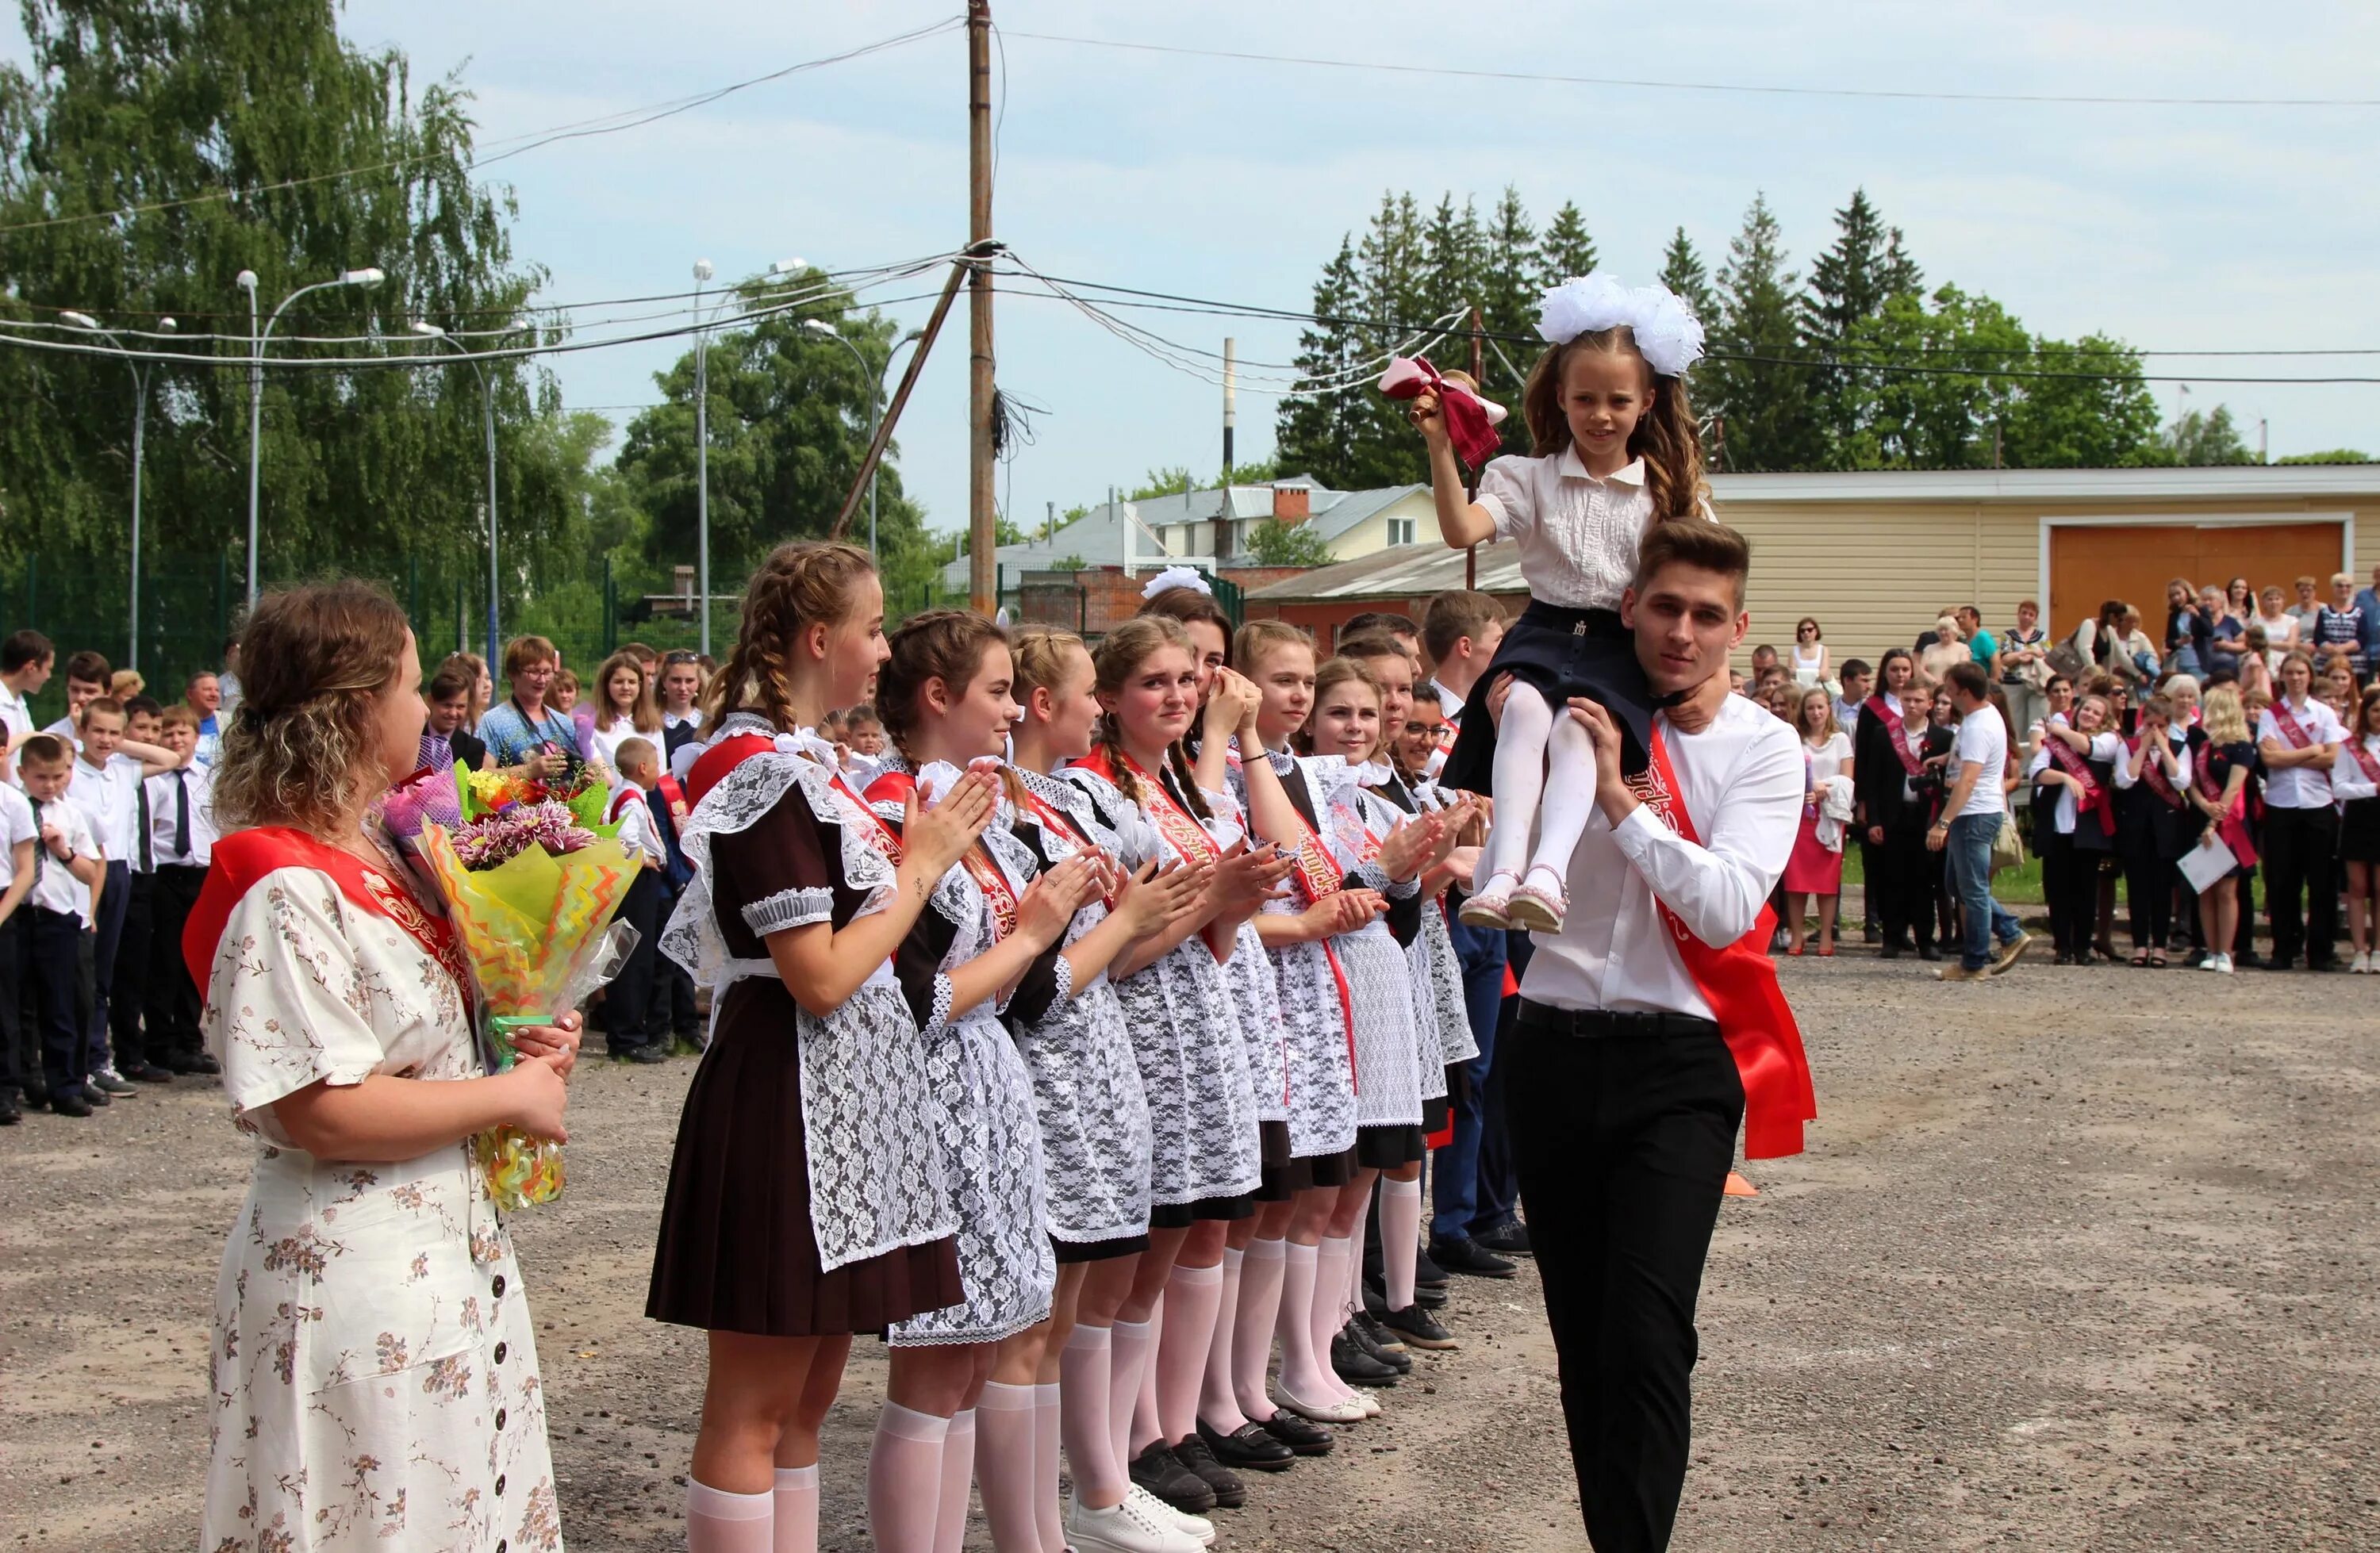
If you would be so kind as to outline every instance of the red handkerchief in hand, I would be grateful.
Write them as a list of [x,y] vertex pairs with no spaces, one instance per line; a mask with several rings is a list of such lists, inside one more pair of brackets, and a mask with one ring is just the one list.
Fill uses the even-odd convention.
[[1500,451],[1500,438],[1495,428],[1506,418],[1506,409],[1459,382],[1449,381],[1426,358],[1395,358],[1378,383],[1379,390],[1390,399],[1412,400],[1427,392],[1438,395],[1455,453],[1463,464],[1475,470]]

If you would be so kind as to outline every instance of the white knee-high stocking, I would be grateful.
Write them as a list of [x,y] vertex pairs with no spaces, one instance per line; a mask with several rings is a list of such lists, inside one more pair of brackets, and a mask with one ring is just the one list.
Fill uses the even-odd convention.
[[[1516,682],[1511,689],[1499,723],[1492,771],[1496,817],[1476,883],[1484,888],[1494,872],[1522,873],[1528,855],[1532,827],[1547,787],[1547,757],[1554,716],[1544,698],[1534,687]],[[1593,783],[1591,760],[1588,766],[1589,790]]]
[[1565,710],[1556,717],[1548,742],[1549,768],[1561,774],[1546,788],[1539,812],[1539,838],[1530,869],[1548,868],[1565,889],[1571,858],[1595,808],[1597,780],[1592,740],[1585,727]]

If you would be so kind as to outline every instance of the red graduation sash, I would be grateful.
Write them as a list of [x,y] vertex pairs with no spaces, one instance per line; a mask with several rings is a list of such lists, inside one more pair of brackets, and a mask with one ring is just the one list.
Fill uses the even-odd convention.
[[[1293,801],[1290,807],[1302,836],[1295,851],[1293,874],[1310,904],[1344,889],[1344,881],[1332,865],[1321,839]],[[1332,976],[1341,1010],[1349,1061],[1351,1093],[1360,1093],[1359,1076],[1355,1071],[1355,1043],[1351,984],[1339,955],[1328,938],[1320,941]],[[1293,773],[1295,780],[1305,785],[1303,768]],[[1306,787],[1308,801],[1312,801],[1311,787]],[[1285,1085],[1284,1104],[1289,1098]]]
[[[2228,807],[2213,821],[2218,837],[2228,846],[2240,866],[2253,867],[2259,858],[2246,818],[2248,794],[2245,784]],[[2195,766],[2193,785],[2213,803],[2221,803],[2224,784],[2215,779],[2211,756],[2216,746],[2209,742]]]
[[2301,749],[2308,747],[2314,742],[2290,711],[2285,699],[2275,699],[2269,710],[2283,738],[2294,748]]
[[1923,759],[1908,744],[1902,719],[1885,700],[1881,692],[1870,697],[1864,708],[1864,713],[1879,719],[1888,732],[1890,746],[1902,765],[1906,775],[1913,779],[1923,776]]
[[[1000,867],[979,841],[960,857],[960,865],[976,881],[990,906],[994,926],[994,941],[1003,940],[1016,929],[1019,913],[1018,897]],[[866,791],[868,802],[900,802],[917,791],[914,774],[906,770],[883,772]],[[880,828],[885,823],[879,818]]]
[[[2161,765],[2153,756],[2142,761],[2142,778],[2152,791],[2168,805],[2178,809],[2183,807],[2185,800]],[[2136,735],[2130,743],[2130,748],[2137,754],[2143,735]]]
[[2380,758],[2376,758],[2368,747],[2365,737],[2356,737],[2348,742],[2347,746],[2352,753],[2357,764],[2367,780],[2380,786]]
[[304,867],[328,876],[350,903],[399,927],[454,979],[468,1009],[475,1004],[475,989],[469,968],[448,921],[425,912],[403,884],[353,854],[288,826],[262,826],[225,836],[214,844],[208,877],[186,923],[181,946],[186,965],[202,995],[207,989],[230,913],[266,875],[284,867]]
[[2076,801],[2078,815],[2086,813],[2092,816],[2105,836],[2115,832],[2109,794],[2089,770],[2087,761],[2059,737],[2045,733],[2045,744],[2052,761],[2061,771],[2077,780]]
[[[1767,950],[1776,924],[1773,912],[1765,904],[1751,930],[1731,944],[1715,947],[1695,937],[1669,905],[1655,899],[1684,968],[1707,1003],[1738,1067],[1745,1096],[1744,1139],[1746,1159],[1783,1158],[1803,1150],[1803,1125],[1817,1116],[1811,1074],[1796,1023]],[[1667,751],[1662,724],[1655,722],[1646,784],[1638,794],[1657,816],[1688,842],[1701,844]]]
[[1221,850],[1196,818],[1176,803],[1163,783],[1153,777],[1126,753],[1101,745],[1076,764],[1113,783],[1118,762],[1134,776],[1144,795],[1140,804],[1155,827],[1185,860],[1220,861]]

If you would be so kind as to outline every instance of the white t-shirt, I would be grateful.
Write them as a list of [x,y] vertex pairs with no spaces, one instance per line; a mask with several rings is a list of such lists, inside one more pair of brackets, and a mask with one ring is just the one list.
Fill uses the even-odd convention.
[[0,784],[0,892],[14,884],[14,847],[20,842],[30,840],[39,844],[30,803],[17,787]]
[[2005,813],[2005,796],[2002,787],[2008,754],[2008,729],[1997,708],[1985,702],[1965,716],[1959,727],[1951,769],[1946,772],[1946,779],[1954,783],[1963,776],[1963,767],[1971,762],[1982,767],[1973,786],[1957,818],[1973,815],[1997,815]]
[[1804,739],[1802,750],[1810,766],[1812,785],[1821,785],[1839,773],[1853,758],[1850,737],[1839,729],[1821,745],[1812,746]]
[[[2266,807],[2307,810],[2329,806],[2333,801],[2329,765],[2316,764],[2286,768],[2269,767],[2265,775]],[[2346,741],[2346,730],[2327,705],[2310,697],[2301,706],[2289,708],[2293,722],[2312,744],[2339,744]],[[2277,702],[2259,715],[2255,735],[2260,744],[2267,740],[2293,748],[2295,744],[2283,736],[2275,713],[2286,703]]]
[[[46,855],[37,858],[36,880],[28,899],[33,904],[56,913],[74,915],[88,926],[91,910],[91,887],[74,877],[67,864],[43,847]],[[98,852],[82,812],[71,799],[63,796],[41,807],[38,822],[55,826],[77,857],[93,857]]]
[[0,728],[4,728],[10,743],[35,731],[29,702],[21,693],[0,688]]
[[78,757],[67,798],[81,809],[88,822],[91,838],[109,861],[131,861],[138,854],[138,783],[141,781],[142,763],[121,753],[111,756],[103,768],[93,764],[87,757]]

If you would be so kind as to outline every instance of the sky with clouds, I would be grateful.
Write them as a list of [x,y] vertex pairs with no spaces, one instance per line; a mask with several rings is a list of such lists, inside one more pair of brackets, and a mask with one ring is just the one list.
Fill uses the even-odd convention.
[[[1491,199],[1509,181],[1540,220],[1566,199],[1580,204],[1609,269],[1645,279],[1681,224],[1716,266],[1755,190],[1767,192],[1798,264],[1831,237],[1830,212],[1863,184],[1931,277],[1992,295],[2038,332],[2068,337],[2100,329],[2155,350],[2380,348],[2373,290],[2380,109],[1988,103],[1488,81],[1115,50],[1021,37],[1035,32],[1321,59],[1755,86],[2069,95],[2374,98],[2380,10],[2368,5],[1938,3],[1665,7],[1556,3],[1489,9],[1390,1],[1128,7],[1068,0],[995,0],[1001,116],[995,233],[1044,273],[1278,307],[1305,306],[1318,266],[1390,188]],[[550,269],[549,301],[682,291],[698,256],[733,278],[791,256],[839,270],[944,251],[965,240],[965,40],[955,32],[804,74],[638,129],[534,150],[488,170],[517,195],[516,255]],[[475,94],[482,142],[675,98],[952,17],[951,0],[845,4],[348,0],[340,25],[354,43],[403,49],[418,80],[455,73]],[[1048,411],[1002,478],[1003,504],[1026,524],[1168,465],[1211,472],[1220,460],[1220,391],[1132,350],[1058,302],[1014,297],[997,316],[1002,385]],[[902,470],[937,528],[962,524],[967,501],[964,327],[940,345],[902,426]],[[2189,402],[2268,421],[2273,455],[2348,445],[2380,452],[2380,386],[2201,383]],[[558,369],[569,403],[637,407],[678,346],[650,343],[563,358]],[[1136,313],[1147,325],[1208,350],[1233,333],[1244,361],[1288,362],[1294,325]],[[2152,371],[2380,377],[2375,356],[2158,360]],[[1243,391],[1236,455],[1269,453],[1274,399]],[[0,54],[23,58],[14,11],[0,25]],[[914,325],[929,309],[921,299],[891,309]]]

